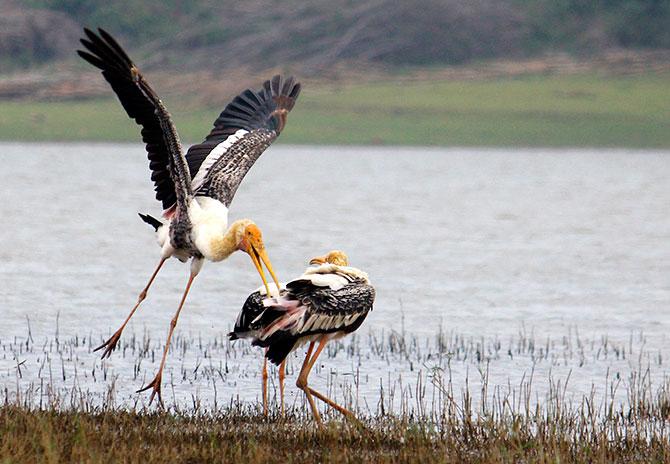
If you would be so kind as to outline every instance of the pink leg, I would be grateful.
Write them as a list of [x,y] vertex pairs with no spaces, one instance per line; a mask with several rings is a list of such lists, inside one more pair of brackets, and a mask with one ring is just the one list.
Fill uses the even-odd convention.
[[116,346],[125,327],[139,306],[146,297],[147,293],[155,278],[164,263],[169,258],[162,258],[158,265],[151,276],[147,284],[138,297],[138,299],[135,305],[119,329],[105,342],[93,351],[98,351],[104,348],[106,348],[102,355],[102,359],[109,357]]
[[284,402],[285,404],[284,397],[284,388],[285,372],[285,368],[286,360],[284,359],[281,363],[279,367],[279,377],[280,399],[281,404],[280,407],[280,412],[283,417],[285,409]]
[[[360,423],[352,412],[336,403],[319,392],[309,387],[307,382],[307,378],[317,359],[328,342],[328,338],[322,337],[320,341],[317,349],[307,365],[306,370],[304,364],[297,382],[297,386],[303,390],[307,394],[311,394],[340,412],[347,417],[360,425]],[[320,423],[320,418],[316,420]]]
[[162,375],[172,336],[177,323],[180,312],[182,309],[191,286],[194,279],[197,274],[192,272],[191,274],[177,311],[171,322],[165,347],[160,366],[158,372],[153,380],[146,386],[137,391],[139,393],[147,390],[151,388],[153,390],[150,397],[150,405],[153,400],[154,396],[158,395],[158,399],[162,407],[163,403],[161,395],[161,383]]

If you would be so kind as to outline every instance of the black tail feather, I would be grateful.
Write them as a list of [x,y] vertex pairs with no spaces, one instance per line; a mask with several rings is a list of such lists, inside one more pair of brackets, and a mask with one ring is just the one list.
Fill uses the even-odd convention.
[[267,348],[266,358],[278,366],[288,355],[293,349],[298,339],[297,337],[285,333],[279,332],[264,340],[256,339],[252,342],[252,345]]
[[268,326],[280,317],[286,315],[286,309],[281,307],[267,307],[261,314],[257,321],[254,323],[253,328],[256,329]]
[[142,220],[146,223],[150,225],[151,225],[157,232],[160,227],[164,225],[161,221],[147,214],[138,213],[138,214]]
[[286,358],[293,349],[296,339],[292,337],[275,343],[271,344],[268,349],[266,353],[267,359],[276,365],[282,364],[280,363],[286,359]]

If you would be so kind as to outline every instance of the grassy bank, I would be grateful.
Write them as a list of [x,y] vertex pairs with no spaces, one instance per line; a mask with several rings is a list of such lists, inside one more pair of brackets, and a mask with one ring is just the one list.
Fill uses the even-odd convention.
[[[270,416],[265,419],[257,402],[240,400],[245,383],[224,383],[229,376],[240,380],[251,375],[235,366],[237,362],[258,371],[258,357],[252,358],[253,347],[229,343],[223,336],[212,339],[176,335],[172,356],[181,355],[181,367],[174,368],[165,383],[167,412],[149,405],[134,391],[159,359],[161,343],[147,335],[126,337],[113,357],[122,364],[95,361],[92,336],[34,337],[29,328],[26,336],[16,335],[0,340],[5,362],[0,377],[0,463],[43,462],[301,462],[473,462],[477,463],[520,462],[526,463],[569,462],[610,463],[670,462],[670,379],[653,374],[663,368],[661,352],[647,350],[646,340],[638,335],[616,342],[606,336],[580,337],[577,331],[554,338],[537,338],[523,331],[506,341],[440,332],[430,339],[394,331],[333,342],[321,358],[331,367],[337,357],[351,356],[351,365],[361,365],[365,372],[342,376],[321,390],[358,414],[363,426],[345,422],[340,415],[318,403],[326,425],[317,427],[301,394],[287,402],[287,415],[280,417],[275,396],[270,395]],[[493,381],[491,367],[508,361],[518,370],[525,370],[521,378]],[[570,378],[588,377],[596,365],[608,365],[604,378],[574,389],[568,386]],[[365,367],[382,361],[389,371],[380,378]],[[368,374],[377,391],[359,399],[358,391],[366,386]],[[314,380],[328,376],[337,379],[335,372],[317,365]],[[294,364],[289,360],[289,399],[296,373]],[[462,381],[457,365],[471,366]],[[402,369],[409,362],[427,374]],[[526,372],[524,359],[533,358],[533,367]],[[542,387],[542,376],[549,375],[548,389]],[[178,401],[175,389],[188,393]]]
[[654,427],[649,421],[612,417],[591,422],[588,416],[570,418],[566,415],[543,417],[541,413],[528,417],[492,418],[452,417],[438,424],[389,417],[369,419],[361,428],[335,420],[320,428],[304,417],[293,415],[283,419],[264,417],[233,408],[210,415],[193,416],[167,413],[146,413],[111,411],[87,412],[32,411],[16,407],[6,406],[0,409],[0,462],[211,462],[422,462],[518,462],[533,463],[556,462],[599,462],[606,463],[669,462],[670,452],[666,427]]
[[[535,76],[474,81],[391,82],[355,84],[338,87],[306,86],[281,139],[282,143],[307,144],[370,144],[468,146],[548,146],[669,148],[670,142],[670,73],[612,77],[596,75]],[[125,114],[115,99],[53,102],[0,101],[0,140],[44,141],[55,140],[139,141],[138,130]],[[194,108],[169,95],[165,100],[175,119],[183,139],[189,142],[200,141],[221,108]]]

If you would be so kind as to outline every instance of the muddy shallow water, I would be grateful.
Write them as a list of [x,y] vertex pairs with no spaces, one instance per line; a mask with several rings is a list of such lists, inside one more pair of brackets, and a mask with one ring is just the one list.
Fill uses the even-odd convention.
[[[475,387],[487,365],[490,385],[516,385],[532,371],[539,397],[548,389],[549,378],[570,378],[567,392],[578,398],[595,387],[601,391],[613,374],[627,380],[632,372],[647,369],[657,385],[667,374],[670,305],[670,151],[554,150],[298,147],[272,146],[242,183],[231,209],[231,218],[252,217],[262,229],[274,267],[282,281],[300,274],[310,257],[338,247],[348,252],[352,264],[367,271],[378,291],[377,304],[356,339],[331,350],[312,382],[338,396],[354,395],[374,411],[381,386],[431,384],[432,375],[449,365],[457,387]],[[175,261],[167,264],[124,338],[127,348],[104,363],[89,348],[110,334],[124,318],[159,257],[153,234],[135,212],[160,213],[159,203],[155,202],[141,145],[1,143],[0,258],[0,385],[10,393],[31,388],[44,398],[45,382],[61,393],[88,391],[93,402],[100,401],[113,383],[118,405],[145,401],[133,393],[157,368],[161,345],[188,274],[188,267]],[[224,340],[246,295],[260,284],[249,258],[239,253],[224,263],[207,264],[197,279],[179,323],[180,348],[171,352],[166,369],[166,400],[188,405],[196,395],[204,404],[224,404],[232,398],[255,402],[259,395],[260,352],[241,343],[229,344]],[[401,338],[404,333],[405,352],[391,345]],[[290,375],[299,367],[298,354],[291,361]],[[290,383],[290,401],[302,400]]]

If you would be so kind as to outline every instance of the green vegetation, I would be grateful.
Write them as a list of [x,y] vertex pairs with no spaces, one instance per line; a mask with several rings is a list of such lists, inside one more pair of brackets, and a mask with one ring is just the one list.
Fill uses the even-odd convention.
[[[280,139],[282,143],[309,144],[367,144],[469,146],[573,146],[670,147],[670,73],[614,77],[602,77],[598,75],[534,76],[477,81],[383,82],[333,87],[307,85],[289,120],[287,128]],[[52,102],[0,101],[0,139],[33,141],[48,140],[139,141],[139,130],[126,116],[117,100],[111,98],[103,100]],[[182,109],[179,98],[166,98],[183,140],[196,143],[204,136],[221,108]]]

